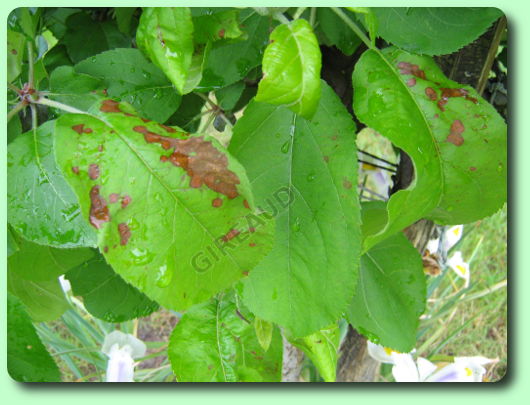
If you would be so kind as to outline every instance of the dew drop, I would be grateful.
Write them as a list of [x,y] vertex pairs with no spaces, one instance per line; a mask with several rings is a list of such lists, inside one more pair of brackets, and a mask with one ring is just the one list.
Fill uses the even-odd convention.
[[167,267],[168,266],[164,264],[163,266],[159,267],[156,277],[155,283],[157,287],[162,288],[163,288],[167,287],[170,283],[172,279],[173,275],[173,271]]
[[287,141],[282,145],[281,150],[282,153],[288,153],[288,152],[290,148],[290,142],[289,140]]

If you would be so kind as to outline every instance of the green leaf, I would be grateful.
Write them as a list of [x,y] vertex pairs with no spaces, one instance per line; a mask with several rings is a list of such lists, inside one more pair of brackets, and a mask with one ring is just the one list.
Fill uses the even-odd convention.
[[184,315],[176,326],[170,338],[168,355],[178,382],[271,382],[280,381],[282,364],[282,340],[278,331],[274,331],[270,348],[265,352],[257,340],[252,323],[238,315],[238,309],[231,294],[214,299],[208,303],[193,307]]
[[187,77],[186,82],[184,86],[184,93],[187,94],[193,91],[198,86],[202,79],[202,72],[206,63],[208,59],[211,47],[211,43],[209,42],[204,46],[200,46],[196,47],[193,55],[191,64],[187,73]]
[[20,248],[8,258],[8,267],[20,277],[27,280],[38,281],[54,280],[59,276],[90,259],[94,254],[92,250],[88,248],[62,249],[39,245],[26,240],[18,235],[14,234],[12,235],[18,246]]
[[330,326],[305,337],[289,340],[289,342],[300,349],[310,358],[322,377],[327,382],[335,382],[336,378],[336,372],[338,356],[338,351],[340,343],[340,330],[337,323]]
[[290,330],[295,337],[305,336],[328,325],[338,319],[349,302],[354,291],[360,250],[360,217],[356,191],[357,171],[355,140],[355,124],[331,88],[323,84],[322,98],[313,120],[309,122],[286,108],[253,102],[246,109],[243,116],[236,124],[229,149],[245,166],[255,194],[258,206],[276,217],[276,238],[273,250],[250,274],[244,286],[244,301],[251,311],[261,318],[278,324]]
[[7,143],[8,145],[21,134],[22,134],[22,124],[20,118],[18,114],[17,114],[11,118],[7,125]]
[[60,372],[55,362],[48,352],[38,336],[34,327],[23,306],[17,298],[8,294],[7,301],[7,369],[10,377],[19,382],[61,382]]
[[421,256],[403,234],[399,233],[388,238],[371,249],[361,257],[361,265],[358,284],[356,293],[346,313],[347,318],[354,328],[374,342],[401,352],[410,352],[416,344],[416,335],[419,319],[425,308],[426,292],[426,285]]
[[7,81],[10,82],[14,81],[21,73],[21,66],[25,50],[26,40],[25,36],[18,32],[8,29],[7,32]]
[[142,13],[136,37],[139,48],[152,60],[155,65],[159,66],[181,94],[185,94],[184,88],[191,63],[194,49],[193,44],[193,25],[189,8],[185,7],[145,7]]
[[310,25],[305,19],[300,19],[287,24],[283,24],[277,27],[270,35],[271,43],[267,46],[263,58],[263,78],[260,82],[255,100],[257,101],[286,106],[296,113],[306,118],[311,118],[317,109],[321,91],[320,81],[321,55],[319,45]]
[[[103,89],[104,85],[103,81],[95,77],[76,72],[73,66],[61,66],[52,71],[50,78],[50,91],[55,94],[53,97],[54,100],[72,107],[80,109],[87,109],[96,102],[99,98],[95,93],[99,90]],[[59,111],[60,115],[64,112]]]
[[57,7],[53,8],[44,8],[43,19],[47,28],[53,33],[54,37],[58,39],[62,39],[66,33],[68,28],[66,22],[68,18],[72,15],[80,12],[80,9],[70,8]]
[[244,78],[250,71],[261,63],[263,52],[267,42],[272,22],[269,18],[261,16],[250,9],[244,9],[240,15],[240,26],[244,34],[236,39],[227,39],[214,42],[203,70],[203,77],[199,87],[203,91],[208,91],[221,88],[234,83]]
[[219,107],[224,111],[229,111],[233,109],[236,105],[242,94],[244,89],[245,89],[245,85],[243,81],[239,81],[229,86],[223,88],[215,92],[215,94]]
[[190,93],[183,96],[181,104],[177,110],[167,122],[167,125],[174,125],[182,128],[188,132],[192,133],[197,131],[201,120],[201,112],[205,104],[205,100],[196,94]]
[[137,7],[115,7],[114,10],[115,15],[118,28],[121,32],[125,34],[129,34],[131,30],[132,20],[133,22],[133,16],[137,9]]
[[374,12],[374,7],[345,7],[350,11],[357,13],[357,18],[363,23],[364,27],[368,30],[371,42],[375,48],[375,42],[378,36],[379,30],[379,22]]
[[131,103],[136,110],[147,118],[160,122],[165,122],[176,110],[180,104],[181,98],[176,92],[171,83],[161,70],[147,60],[138,49],[115,49],[100,54],[82,61],[75,66],[75,71],[96,77],[102,80],[109,96]]
[[[118,274],[152,299],[169,308],[180,310],[208,299],[214,294],[230,286],[250,271],[272,247],[272,222],[255,213],[253,199],[244,169],[215,139],[200,134],[190,135],[179,130],[138,117],[129,105],[111,100],[103,100],[92,108],[88,115],[64,115],[59,118],[56,128],[56,156],[66,178],[79,198],[83,214],[98,231],[98,245],[108,262]],[[72,167],[79,167],[79,174],[72,173]]]
[[194,31],[193,38],[195,43],[204,44],[210,41],[216,41],[220,39],[232,39],[237,38],[242,35],[238,22],[239,14],[240,10],[233,9],[210,13],[206,12],[199,15],[194,15],[193,18]]
[[70,16],[66,19],[67,31],[64,37],[63,42],[66,47],[71,60],[76,63],[89,57],[110,49],[130,47],[131,43],[130,38],[121,33],[113,23],[108,21],[94,21],[90,16],[83,12],[79,12]]
[[480,7],[375,7],[371,9],[379,21],[378,35],[387,41],[407,51],[423,54],[434,55],[449,54],[472,42],[487,30],[493,22],[503,15],[502,11],[496,8]]
[[413,182],[406,190],[401,190],[392,196],[387,205],[388,220],[383,227],[366,236],[364,246],[365,251],[378,242],[427,215],[441,224],[458,224],[471,222],[492,214],[506,202],[506,126],[503,120],[489,103],[480,98],[474,89],[461,85],[446,78],[431,58],[414,55],[395,49],[389,49],[381,53],[371,50],[365,52],[357,64],[353,74],[354,96],[354,109],[358,118],[369,127],[373,128],[406,152],[413,159],[415,174]]
[[7,230],[7,257],[9,257],[18,251],[19,249],[18,243],[11,228],[8,225]]
[[[319,23],[320,30],[324,33],[325,37],[329,40],[331,45],[335,45],[339,49],[346,55],[351,55],[358,47],[362,41],[330,8],[324,7],[317,7],[317,19]],[[353,17],[353,14],[347,11],[345,13]]]
[[260,345],[264,351],[267,351],[271,343],[274,330],[274,325],[269,322],[256,317],[254,320],[254,327],[257,339]]
[[93,246],[95,242],[95,234],[82,217],[78,201],[57,166],[55,161],[53,139],[54,121],[49,121],[39,127],[35,133],[31,131],[18,136],[8,147],[7,165],[8,181],[7,190],[8,212],[8,220],[15,230],[19,232],[27,239],[37,243],[60,247]]
[[83,297],[83,303],[90,314],[107,322],[114,323],[123,322],[132,319],[147,316],[158,309],[158,304],[152,301],[134,287],[128,284],[107,264],[102,256],[98,256],[67,272],[65,277],[70,281],[74,295]]

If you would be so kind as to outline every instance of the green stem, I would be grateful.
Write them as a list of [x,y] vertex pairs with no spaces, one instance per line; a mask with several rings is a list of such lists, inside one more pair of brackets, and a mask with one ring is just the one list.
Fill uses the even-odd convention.
[[369,49],[377,50],[377,48],[373,45],[368,37],[364,33],[341,9],[336,7],[332,7],[331,10],[348,25],[349,28],[353,30],[356,35],[364,42]]
[[295,20],[299,18],[307,8],[308,7],[298,7],[294,15],[293,16],[293,20]]
[[11,118],[17,114],[20,111],[25,108],[26,104],[22,103],[24,102],[19,102],[15,107],[8,112],[7,117],[7,122],[9,122]]
[[67,112],[77,114],[87,114],[86,112],[79,110],[75,108],[56,101],[55,101],[42,97],[34,101],[35,104],[39,104],[48,106],[49,107],[60,109]]
[[20,89],[11,83],[8,83],[7,85],[9,89],[10,89],[14,92],[18,94],[17,95],[20,93]]
[[291,22],[281,13],[276,13],[273,15],[273,19],[274,18],[280,22],[280,23],[288,25]]
[[232,128],[232,124],[225,115],[222,111],[222,109],[216,104],[207,96],[201,93],[196,93],[196,94],[207,102],[212,108],[214,112],[214,114],[218,114],[229,127],[230,128]]
[[28,43],[28,78],[29,88],[32,89],[34,88],[34,69],[33,48],[32,43],[30,40]]
[[316,7],[312,7],[311,9],[310,16],[310,20],[309,22],[313,29],[315,29],[316,13]]

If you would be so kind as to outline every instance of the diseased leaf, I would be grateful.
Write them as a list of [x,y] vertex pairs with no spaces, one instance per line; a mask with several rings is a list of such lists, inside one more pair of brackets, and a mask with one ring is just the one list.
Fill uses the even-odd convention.
[[405,50],[421,54],[434,55],[448,54],[456,51],[476,39],[490,27],[492,23],[503,15],[501,9],[486,7],[373,7],[371,9],[379,21],[378,35],[387,41]]
[[[169,308],[180,310],[208,299],[214,294],[230,286],[250,271],[270,249],[272,244],[272,222],[254,212],[254,205],[249,183],[242,167],[215,139],[199,134],[190,135],[179,130],[138,117],[129,105],[111,100],[103,100],[95,105],[87,115],[64,115],[59,118],[56,129],[56,153],[60,167],[79,198],[83,215],[98,231],[98,245],[108,262],[118,274],[152,299]],[[72,171],[72,167],[80,168],[77,174]]]
[[232,9],[219,11],[217,10],[210,12],[206,11],[198,15],[197,11],[193,13],[193,20],[194,30],[193,39],[195,43],[204,44],[210,41],[216,41],[220,39],[232,39],[237,38],[243,34],[238,24],[238,19],[240,10]]
[[90,314],[107,322],[114,323],[123,322],[132,319],[147,316],[158,309],[158,304],[152,301],[134,287],[128,284],[107,264],[102,256],[98,256],[67,272],[66,277],[71,283],[73,294],[77,296],[82,296],[84,305]]
[[8,220],[12,227],[27,239],[40,244],[62,247],[89,246],[95,245],[95,233],[81,216],[81,211],[76,197],[67,183],[55,162],[53,139],[54,121],[48,121],[37,129],[36,134],[31,131],[18,136],[8,146],[7,166],[8,182],[7,186]]
[[[346,55],[351,55],[362,42],[360,38],[333,12],[330,8],[322,7],[317,7],[317,19],[319,23],[320,30],[324,33],[325,37],[329,40],[331,45],[335,45],[339,49]],[[353,17],[353,13],[345,12]]]
[[282,358],[282,340],[277,329],[273,332],[271,345],[267,351],[263,350],[256,337],[253,326],[250,320],[245,320],[240,316],[232,294],[227,294],[208,303],[193,307],[181,319],[172,332],[168,349],[168,355],[178,382],[277,382],[281,380]]
[[337,323],[319,331],[315,332],[308,336],[290,340],[290,343],[302,350],[311,360],[319,372],[323,379],[327,382],[335,382],[336,378],[336,372],[338,356],[338,351],[340,343],[340,330]]
[[69,16],[66,21],[67,31],[64,36],[63,42],[67,49],[69,56],[74,63],[76,63],[89,57],[114,48],[123,48],[131,46],[131,39],[119,31],[115,25],[108,21],[94,21],[87,13],[81,12]]
[[255,100],[276,105],[284,105],[296,113],[306,118],[311,118],[317,108],[321,91],[320,81],[321,55],[318,42],[309,23],[305,19],[300,19],[287,24],[279,25],[270,35],[270,43],[265,50],[262,67],[264,75],[260,82]]
[[11,82],[19,76],[21,72],[21,66],[24,54],[25,49],[26,39],[24,35],[18,32],[8,29],[7,32],[7,81]]
[[55,362],[48,352],[38,336],[34,327],[23,306],[16,297],[8,294],[7,299],[7,370],[9,374],[15,381],[22,382],[61,382],[60,372]]
[[347,318],[354,328],[374,342],[401,352],[410,352],[416,344],[416,333],[420,315],[424,312],[426,296],[426,285],[421,256],[403,234],[399,233],[388,238],[371,249],[361,257],[361,264],[356,293],[346,313]]
[[138,112],[147,118],[160,122],[165,122],[176,110],[180,104],[181,98],[177,93],[170,82],[161,70],[147,60],[138,49],[115,49],[100,54],[82,61],[75,66],[76,72],[91,75],[102,80],[108,96],[118,98],[123,101],[130,102]]
[[244,286],[244,302],[254,314],[290,330],[295,337],[306,336],[328,325],[338,319],[353,295],[357,273],[357,267],[360,250],[360,228],[359,207],[356,194],[357,170],[355,139],[355,125],[344,107],[331,88],[323,84],[322,99],[311,123],[286,108],[253,102],[247,107],[242,118],[236,124],[229,149],[245,166],[255,194],[257,205],[276,218],[276,238],[273,250],[251,273]]
[[414,180],[408,188],[393,194],[387,205],[388,220],[382,227],[365,236],[364,247],[365,251],[380,241],[427,215],[441,224],[458,224],[471,222],[492,214],[506,201],[506,126],[503,120],[489,103],[480,98],[474,89],[460,85],[446,78],[431,58],[411,54],[395,49],[388,49],[381,53],[370,50],[365,52],[357,64],[353,74],[354,96],[354,109],[358,118],[368,126],[376,130],[406,152],[413,160],[415,172]]
[[203,70],[203,77],[199,86],[202,91],[208,91],[218,89],[234,83],[244,78],[250,71],[261,63],[264,48],[265,48],[273,21],[269,18],[261,16],[251,9],[246,9],[241,11],[240,16],[240,26],[244,34],[236,39],[226,39],[217,41],[212,44],[212,48]]
[[189,8],[185,7],[145,7],[142,13],[136,36],[138,46],[151,60],[154,64],[160,67],[181,94],[185,94],[184,89],[194,50],[193,41],[193,25]]

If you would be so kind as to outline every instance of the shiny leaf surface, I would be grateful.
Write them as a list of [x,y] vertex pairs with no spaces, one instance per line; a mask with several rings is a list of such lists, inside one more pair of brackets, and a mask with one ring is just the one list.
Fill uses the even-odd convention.
[[244,286],[244,301],[251,311],[261,318],[274,322],[290,330],[295,337],[305,336],[328,325],[338,319],[353,295],[360,249],[360,221],[356,190],[357,170],[354,135],[355,125],[339,99],[327,85],[323,84],[322,98],[313,120],[308,121],[285,108],[254,102],[247,107],[242,118],[237,122],[229,149],[245,167],[253,187],[257,204],[276,218],[276,238],[273,250],[251,273]]
[[209,298],[217,292],[228,287],[249,272],[269,250],[272,244],[271,227],[273,223],[254,213],[254,205],[249,183],[242,167],[215,139],[200,134],[190,135],[179,130],[138,117],[129,105],[111,100],[103,100],[95,105],[88,115],[64,115],[58,119],[56,130],[56,153],[60,167],[79,198],[83,215],[98,231],[98,245],[108,262],[118,274],[152,299],[169,308],[181,310]]
[[309,23],[305,19],[300,19],[287,24],[283,24],[277,27],[270,35],[270,43],[265,50],[262,67],[264,75],[260,82],[255,100],[272,104],[286,106],[296,113],[306,118],[311,118],[317,109],[321,91],[320,77],[321,63],[321,55],[318,42]]

